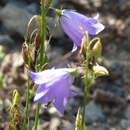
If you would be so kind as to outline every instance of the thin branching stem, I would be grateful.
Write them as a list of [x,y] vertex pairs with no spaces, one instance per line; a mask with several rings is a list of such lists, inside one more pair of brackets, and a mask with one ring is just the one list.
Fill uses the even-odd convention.
[[88,77],[89,73],[89,48],[90,50],[89,38],[87,32],[85,32],[85,34],[87,41],[87,46],[88,44],[86,51],[86,59],[85,63],[86,67],[85,80],[85,87],[84,94],[83,107],[82,120],[82,130],[84,130],[85,122],[86,107],[87,103],[87,99],[88,89],[90,84],[89,83]]
[[45,40],[45,36],[46,24],[46,16],[44,4],[44,0],[41,0],[41,5],[42,19],[41,32],[41,43],[40,56],[40,69],[42,67],[45,61],[45,43],[44,45]]
[[[41,70],[43,65],[45,64],[46,60],[45,44],[45,37],[46,23],[46,11],[44,5],[44,0],[41,0],[41,6],[42,18],[41,33],[41,42],[40,57],[40,70]],[[39,117],[40,103],[37,103],[36,115],[35,116],[34,130],[37,130],[38,123]]]
[[41,103],[37,103],[36,115],[35,116],[35,121],[33,130],[37,130],[38,123],[39,117],[40,104]]
[[[23,126],[22,130],[25,130],[26,128],[27,120],[28,116],[28,112],[29,100],[30,100],[29,97],[30,81],[30,78],[28,73],[27,77],[28,75],[27,86],[27,95],[26,100],[25,113]],[[31,59],[30,50],[31,44],[29,44],[29,54],[28,67],[29,71],[31,67]]]

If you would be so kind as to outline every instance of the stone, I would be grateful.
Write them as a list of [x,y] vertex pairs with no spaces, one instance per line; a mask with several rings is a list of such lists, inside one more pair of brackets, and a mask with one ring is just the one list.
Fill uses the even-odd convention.
[[130,9],[130,1],[129,0],[125,0],[125,3],[124,0],[119,0],[119,6],[121,11],[128,10]]
[[130,119],[130,105],[128,105],[125,111],[125,116],[129,121]]
[[124,97],[124,94],[120,87],[113,84],[110,84],[104,89],[108,92],[110,92],[116,96],[123,97]]
[[5,108],[7,108],[11,106],[13,104],[11,102],[7,97],[4,101]]
[[58,6],[60,2],[64,1],[62,0],[53,0],[52,2],[52,6],[55,7],[57,7]]
[[39,12],[40,8],[40,6],[36,3],[32,2],[34,3],[29,4],[26,8],[27,10],[33,14],[37,14]]
[[58,128],[60,124],[60,119],[59,119],[55,117],[53,117],[50,122],[50,128],[48,129],[52,130],[54,130],[52,129],[58,130]]
[[130,128],[130,120],[128,120],[122,119],[120,122],[121,125],[123,129],[127,129],[128,130],[127,128]]
[[75,125],[66,120],[63,120],[61,126],[60,124],[59,130],[74,130],[75,129]]
[[130,102],[130,94],[128,94],[127,98],[126,96],[126,101]]
[[32,16],[32,14],[31,14],[26,10],[11,4],[7,4],[0,12],[0,19],[10,35],[14,35],[18,34],[23,37],[24,37],[26,28],[27,26],[27,24]]
[[73,3],[74,3],[78,5],[83,7],[83,8],[87,6],[88,6],[89,2],[90,1],[82,0],[65,0],[63,1],[70,3],[68,2]]
[[11,0],[7,3],[10,5],[12,5],[22,8],[24,8],[28,5],[26,1],[21,1],[15,0]]
[[108,72],[112,75],[112,79],[116,79],[117,77],[122,76],[122,72],[124,68],[124,65],[122,64],[121,63],[119,60],[109,60],[111,61],[107,61],[106,64],[107,68],[109,68],[110,72]]
[[[47,130],[49,126],[49,122],[42,121],[42,123],[40,124],[38,124],[37,130]],[[40,121],[41,121],[41,120],[40,119]]]
[[[51,33],[53,38],[58,38],[56,39],[63,37],[64,35],[64,34],[63,30],[59,24],[56,23],[58,22],[54,19],[48,18],[47,20],[47,24],[49,28],[50,33],[50,35]],[[56,26],[55,28],[55,24],[57,24]]]
[[0,45],[2,45],[8,48],[10,48],[14,47],[14,41],[10,36],[5,34],[6,35],[0,35]]
[[[92,0],[94,1],[90,0],[92,1],[84,0],[63,0],[63,2],[62,2],[67,9],[77,10],[77,8],[82,12],[84,10],[92,10],[92,3],[95,7],[95,5],[99,7],[100,6],[100,2],[99,1],[101,0]],[[84,14],[88,15],[88,13],[84,11]]]
[[104,121],[105,119],[105,117],[102,111],[102,110],[99,105],[98,105],[93,101],[92,101],[88,103],[86,109],[86,114],[85,118],[86,116],[85,120],[86,124],[90,124],[95,122],[97,121],[101,122],[99,121]]
[[[123,32],[126,37],[130,40],[129,33],[130,35],[130,26],[127,26],[124,30],[124,32]],[[128,41],[128,43],[129,43],[129,42]]]
[[92,0],[92,2],[94,6],[94,7],[98,8],[102,6],[102,0]]
[[[66,64],[68,64],[68,60],[65,60],[61,62],[60,60],[64,57],[61,56],[63,56],[62,52],[63,54],[63,50],[62,49],[58,47],[52,48],[50,47],[48,50],[47,56],[48,54],[48,58],[50,62],[53,66],[64,67],[66,67]],[[59,61],[60,61],[60,62],[59,63]]]
[[3,5],[4,5],[8,2],[10,2],[10,0],[0,0],[0,4]]

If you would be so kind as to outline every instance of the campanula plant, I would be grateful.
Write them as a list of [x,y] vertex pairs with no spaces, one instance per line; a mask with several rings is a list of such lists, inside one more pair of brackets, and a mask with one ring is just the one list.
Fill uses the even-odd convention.
[[[48,61],[47,52],[45,44],[46,33],[48,28],[46,24],[47,16],[46,16],[51,4],[52,0],[41,0],[41,16],[34,16],[31,21],[34,19],[39,23],[40,29],[36,28],[32,33],[30,39],[34,39],[34,41],[29,40],[29,45],[27,45],[27,38],[26,38],[22,52],[24,61],[27,69],[28,69],[28,77],[27,96],[26,101],[25,114],[23,126],[23,130],[27,129],[27,121],[29,125],[29,120],[26,118],[30,116],[28,113],[30,97],[34,96],[34,100],[37,104],[35,119],[33,130],[37,130],[38,123],[39,117],[40,104],[52,102],[54,103],[54,105],[60,113],[64,114],[64,110],[69,98],[71,98],[79,93],[72,92],[70,88],[71,88],[72,84],[74,81],[74,77],[76,73],[77,68],[58,68],[56,69],[52,67]],[[84,75],[85,83],[84,96],[83,107],[79,111],[77,115],[76,121],[76,125],[75,130],[85,130],[85,114],[86,110],[87,98],[88,89],[94,79],[100,76],[108,74],[108,70],[98,65],[97,60],[101,55],[102,49],[102,45],[99,38],[97,38],[90,40],[91,35],[96,35],[105,29],[104,25],[97,21],[97,17],[93,18],[85,16],[84,15],[74,11],[54,9],[58,15],[61,26],[65,32],[73,42],[73,47],[72,52],[76,51],[78,47],[81,47],[80,54],[84,56],[84,67],[81,65],[79,65],[79,68],[84,68]],[[30,79],[36,84],[31,88]],[[53,69],[49,69],[50,65]],[[90,46],[93,44],[93,47]],[[29,92],[32,90],[32,93]],[[29,30],[29,26],[28,28],[27,30]],[[31,22],[28,23],[31,24]]]

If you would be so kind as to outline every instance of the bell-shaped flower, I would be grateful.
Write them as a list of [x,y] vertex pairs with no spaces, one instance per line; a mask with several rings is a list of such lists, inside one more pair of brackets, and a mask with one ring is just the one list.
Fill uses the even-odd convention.
[[75,71],[75,69],[66,68],[58,69],[54,69],[55,68],[51,69],[45,70],[41,72],[34,72],[30,71],[29,74],[32,79],[35,83],[39,85],[35,94],[34,101],[37,102],[41,103],[45,103],[49,102],[54,101],[54,105],[63,115],[64,111],[64,107],[66,106],[68,99],[68,98],[72,97],[76,95],[76,93],[72,92],[70,89],[71,86],[74,79],[74,77],[72,76]]
[[73,40],[73,45],[74,43],[72,51],[74,51],[79,47],[81,46],[81,42],[84,35],[84,31],[85,32],[87,31],[89,35],[96,35],[100,32],[105,28],[103,24],[99,23],[97,19],[98,17],[93,18],[87,17],[81,14],[74,11],[63,10],[60,16],[60,22],[62,27],[64,31],[70,38],[71,39]]

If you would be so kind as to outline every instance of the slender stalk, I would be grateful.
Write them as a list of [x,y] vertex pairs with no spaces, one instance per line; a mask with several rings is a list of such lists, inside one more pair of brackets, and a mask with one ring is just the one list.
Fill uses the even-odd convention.
[[29,99],[33,99],[31,98],[33,97],[35,92],[37,88],[37,85],[35,83],[32,89],[32,92],[30,94]]
[[50,7],[52,0],[48,0],[47,3],[46,9],[45,10],[46,15]]
[[[28,75],[27,86],[27,92],[26,103],[25,110],[24,121],[22,130],[25,130],[26,129],[26,125],[28,116],[28,112],[29,100],[30,100],[29,97],[30,81],[30,78],[28,73],[27,77]],[[29,44],[29,54],[28,67],[29,71],[31,67],[31,62],[30,49],[30,45],[32,44]]]
[[[40,71],[43,65],[46,61],[46,60],[45,57],[46,59],[45,49],[44,40],[45,42],[45,37],[46,23],[46,13],[44,5],[44,0],[41,0],[41,6],[42,18],[41,33],[41,42],[40,57]],[[37,130],[38,123],[39,117],[40,103],[37,103],[36,115],[35,116],[35,121],[33,130]]]
[[45,58],[44,60],[45,56],[45,44],[44,46],[45,37],[46,23],[46,16],[44,4],[44,0],[41,0],[41,5],[42,19],[41,32],[41,43],[40,56],[40,69],[42,67],[45,61]]
[[85,81],[85,85],[84,96],[83,107],[82,120],[82,130],[84,130],[85,120],[86,107],[87,103],[87,97],[89,85],[90,85],[88,80],[89,68],[88,69],[89,65],[89,47],[90,49],[89,42],[89,38],[87,33],[85,31],[85,35],[87,40],[87,45],[88,45],[86,49],[86,64],[85,62],[86,66]]
[[38,123],[39,117],[40,104],[41,103],[37,103],[37,108],[35,117],[35,121],[33,130],[37,130]]
[[[34,84],[32,89],[32,93],[31,91],[29,98],[30,100],[34,95],[35,92],[37,88],[37,86],[38,85]],[[35,70],[37,73],[38,71],[38,59],[36,59]]]
[[30,121],[28,116],[28,123],[27,130],[31,129],[30,128]]

